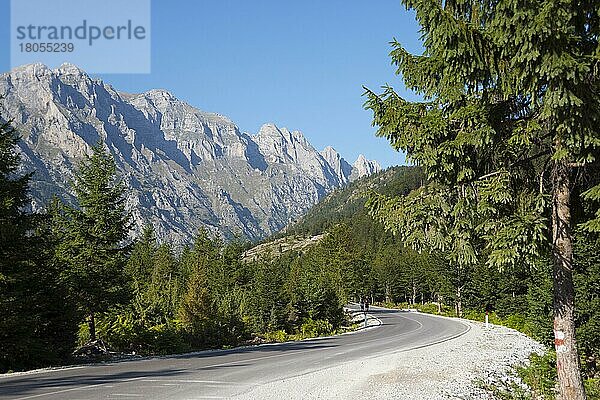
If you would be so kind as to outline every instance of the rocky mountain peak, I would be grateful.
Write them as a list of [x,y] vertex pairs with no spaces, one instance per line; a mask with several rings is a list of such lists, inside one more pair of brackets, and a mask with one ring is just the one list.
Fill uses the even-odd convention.
[[21,76],[25,75],[33,77],[45,76],[51,74],[52,70],[45,65],[41,63],[34,63],[32,64],[28,64],[21,66],[17,67],[11,71],[11,75],[16,76]]
[[352,166],[332,147],[327,145],[321,153],[323,157],[332,168],[333,169],[341,184],[345,185],[350,181],[350,177],[352,172]]
[[151,89],[151,90],[144,92],[143,95],[146,98],[152,100],[159,100],[171,102],[178,101],[172,93],[164,89]]
[[[224,237],[243,236],[250,239],[259,239],[275,232],[303,214],[330,191],[348,182],[353,168],[331,148],[319,154],[301,132],[266,124],[254,135],[243,134],[232,121],[222,115],[202,111],[180,100],[167,90],[157,89],[138,94],[119,92],[101,80],[91,78],[82,70],[70,63],[53,70],[41,64],[30,64],[0,75],[0,107],[3,119],[12,120],[23,139],[20,144],[25,170],[34,172],[32,183],[33,209],[43,208],[54,194],[72,202],[73,192],[69,184],[77,164],[96,142],[102,141],[115,159],[119,173],[127,187],[127,205],[133,217],[136,231],[151,223],[159,237],[181,243],[189,242],[199,228],[205,228]],[[358,164],[360,176],[375,168],[367,160]]]
[[360,154],[357,159],[354,163],[352,167],[352,171],[351,180],[359,179],[364,176],[368,176],[375,173],[380,172],[382,169],[380,165],[377,161],[373,161],[369,160],[362,154]]
[[269,157],[274,162],[281,162],[279,163],[291,162],[298,164],[308,160],[303,159],[305,156],[314,157],[316,151],[309,143],[301,132],[297,131],[290,132],[286,127],[280,128],[273,123],[263,124],[257,135],[253,137],[254,141],[258,144],[259,148],[264,155]]
[[55,72],[59,75],[67,75],[84,76],[88,76],[86,72],[75,65],[70,63],[63,63],[60,67],[55,70]]

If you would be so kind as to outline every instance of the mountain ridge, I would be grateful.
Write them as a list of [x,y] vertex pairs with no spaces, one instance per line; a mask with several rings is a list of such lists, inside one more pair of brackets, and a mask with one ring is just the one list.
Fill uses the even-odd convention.
[[73,177],[74,168],[95,143],[102,141],[115,159],[119,172],[128,188],[127,205],[132,213],[136,230],[149,223],[153,225],[159,237],[181,243],[189,242],[198,229],[205,228],[223,237],[241,237],[256,240],[278,231],[290,221],[300,216],[331,191],[380,168],[376,162],[372,162],[361,156],[351,170],[337,168],[312,146],[301,132],[265,123],[256,134],[243,133],[232,120],[220,114],[203,111],[181,100],[165,89],[153,89],[137,94],[120,92],[100,79],[93,78],[76,66],[67,63],[53,70],[42,64],[29,64],[0,75],[0,105],[7,120],[11,120],[22,137],[20,147],[26,171],[35,171],[32,182],[32,208],[41,209],[53,193],[71,202],[74,195],[68,183]]

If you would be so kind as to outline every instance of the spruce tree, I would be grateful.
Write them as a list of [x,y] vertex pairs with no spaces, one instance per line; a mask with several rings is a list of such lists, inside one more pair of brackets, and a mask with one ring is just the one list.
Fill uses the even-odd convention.
[[126,242],[129,229],[129,216],[125,208],[125,189],[123,183],[118,179],[114,161],[101,142],[92,147],[92,155],[86,156],[77,171],[73,185],[79,208],[67,208],[65,214],[65,225],[58,255],[69,265],[64,275],[69,284],[71,292],[83,312],[87,315],[91,340],[96,340],[95,319],[96,314],[107,310],[112,306],[125,300],[126,293],[125,276],[124,272],[127,252]]
[[215,277],[214,270],[220,259],[218,242],[209,237],[209,233],[205,230],[201,229],[196,238],[192,251],[188,253],[183,261],[187,265],[183,268],[191,272],[185,293],[182,298],[179,309],[179,317],[186,326],[190,334],[194,346],[205,346],[220,341],[215,332],[215,322],[217,318],[215,307]]
[[141,292],[148,286],[151,281],[154,258],[158,247],[155,233],[152,225],[146,225],[143,230],[140,237],[136,241],[132,247],[131,253],[127,263],[126,270],[129,279],[132,285],[132,289],[134,293]]
[[9,369],[25,367],[28,362],[24,360],[28,355],[31,344],[32,331],[34,327],[28,304],[30,300],[24,296],[27,285],[27,276],[30,268],[25,257],[26,251],[25,243],[27,231],[32,228],[32,220],[23,210],[28,200],[27,195],[28,175],[17,176],[20,159],[15,149],[18,141],[18,137],[10,125],[0,120],[0,373]]
[[20,157],[17,151],[18,136],[11,126],[0,119],[0,372],[55,365],[68,359],[74,345],[74,335],[76,331],[76,316],[72,305],[66,297],[66,287],[58,277],[62,266],[54,261],[54,245],[50,217],[25,211],[29,202],[28,187],[31,174],[19,174]]
[[488,254],[487,264],[506,270],[524,265],[538,268],[546,254],[552,254],[554,261],[554,328],[560,396],[564,399],[585,399],[575,341],[572,225],[579,222],[590,231],[600,231],[600,211],[590,220],[576,220],[572,207],[582,202],[600,200],[600,186],[591,171],[597,170],[600,147],[600,21],[597,1],[546,0],[506,1],[448,0],[402,0],[406,7],[414,11],[420,24],[425,52],[421,55],[412,55],[394,40],[391,56],[407,87],[422,95],[422,102],[407,102],[388,86],[381,96],[367,89],[367,107],[373,111],[379,135],[389,139],[393,147],[406,152],[407,158],[425,169],[430,182],[403,199],[374,196],[370,204],[371,211],[412,246],[446,250],[455,265],[475,265],[483,254]]
[[9,275],[14,266],[14,262],[21,259],[18,249],[21,245],[26,234],[32,227],[32,217],[23,211],[29,200],[27,193],[30,175],[19,175],[18,170],[20,163],[20,157],[16,150],[19,138],[10,124],[0,119],[0,253],[2,265],[0,272],[0,282],[7,283],[10,279]]

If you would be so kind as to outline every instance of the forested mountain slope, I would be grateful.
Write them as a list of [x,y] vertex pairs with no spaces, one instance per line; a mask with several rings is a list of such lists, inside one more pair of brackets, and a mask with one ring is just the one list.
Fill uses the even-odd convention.
[[405,195],[419,186],[423,178],[419,168],[406,166],[395,166],[375,174],[360,179],[343,188],[337,189],[313,207],[300,219],[286,228],[279,236],[290,235],[316,235],[341,222],[347,222],[366,216],[364,207],[369,191],[375,191],[379,193],[390,195]]

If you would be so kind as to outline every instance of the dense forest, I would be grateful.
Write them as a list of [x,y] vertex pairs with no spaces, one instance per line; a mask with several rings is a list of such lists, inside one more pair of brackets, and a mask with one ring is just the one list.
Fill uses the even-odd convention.
[[242,256],[248,245],[236,242],[225,243],[203,231],[197,233],[194,243],[182,249],[158,242],[151,227],[147,227],[138,238],[131,238],[128,213],[124,205],[124,188],[117,174],[114,161],[102,144],[97,144],[79,166],[73,184],[77,204],[66,204],[55,198],[44,213],[28,213],[28,183],[30,175],[20,173],[20,157],[17,149],[18,137],[8,123],[3,123],[0,133],[0,372],[13,371],[73,362],[81,355],[85,361],[106,356],[100,350],[146,355],[175,353],[199,349],[228,347],[242,344],[295,339],[339,332],[348,321],[342,308],[347,299],[342,283],[343,271],[315,254],[275,258],[266,256],[252,262],[242,261]]
[[[386,306],[418,309],[422,311],[483,321],[487,311],[492,322],[512,327],[536,339],[552,349],[554,344],[552,259],[550,253],[543,254],[536,266],[517,264],[508,269],[502,269],[489,265],[486,252],[475,265],[456,265],[447,251],[416,251],[405,245],[400,235],[394,235],[379,221],[372,218],[369,208],[364,206],[376,193],[390,197],[405,197],[428,182],[422,169],[415,167],[394,167],[368,178],[363,179],[333,193],[312,209],[298,222],[286,230],[286,235],[311,236],[327,231],[327,239],[322,241],[319,247],[330,247],[329,256],[345,265],[342,269],[346,271],[345,289],[351,299],[363,295],[371,295],[374,301]],[[574,231],[574,268],[576,323],[581,368],[590,396],[598,395],[600,337],[600,236],[580,229]],[[554,353],[550,350],[547,356],[537,359],[530,380],[555,382],[556,377]],[[535,388],[553,399],[554,383],[547,383],[545,388]],[[580,204],[575,213],[585,214],[584,206]]]
[[[355,267],[348,269],[355,277],[346,281],[346,289],[350,296],[369,294],[377,302],[417,307],[432,312],[442,312],[448,315],[458,315],[482,320],[487,310],[494,320],[518,329],[551,347],[553,343],[552,320],[552,262],[548,253],[536,269],[517,264],[507,272],[486,265],[485,260],[469,268],[452,267],[445,252],[418,252],[404,246],[400,238],[387,231],[382,224],[371,217],[364,205],[372,191],[389,196],[403,196],[422,185],[426,181],[421,169],[414,167],[394,167],[373,176],[357,181],[346,188],[333,193],[308,212],[309,213],[285,232],[290,235],[309,236],[328,231],[327,239],[319,247],[334,243],[339,252],[330,252]],[[575,233],[575,268],[577,323],[581,356],[585,362],[583,367],[589,377],[597,376],[600,349],[600,237],[577,229]]]
[[[112,351],[139,354],[163,354],[331,334],[348,324],[342,306],[362,296],[370,296],[372,301],[390,306],[415,307],[428,312],[479,319],[489,310],[493,321],[514,327],[550,346],[552,342],[552,280],[550,255],[537,268],[515,265],[509,272],[490,267],[484,261],[469,268],[456,267],[444,252],[418,252],[409,248],[368,213],[365,203],[374,191],[389,196],[406,196],[427,181],[418,167],[395,167],[353,183],[329,195],[300,220],[272,239],[289,240],[324,234],[318,242],[299,251],[263,253],[249,261],[243,257],[251,245],[240,242],[225,242],[199,231],[194,243],[182,249],[158,242],[150,226],[138,238],[130,239],[127,213],[122,202],[124,190],[115,171],[114,162],[101,145],[94,146],[93,153],[80,164],[74,186],[78,205],[69,205],[53,200],[43,215],[26,212],[28,175],[18,175],[19,161],[15,134],[6,123],[0,136],[2,179],[0,299],[1,371],[17,370],[73,362],[76,347],[101,339]],[[600,239],[590,233],[575,231],[577,322],[581,357],[586,378],[597,376],[600,341]]]

